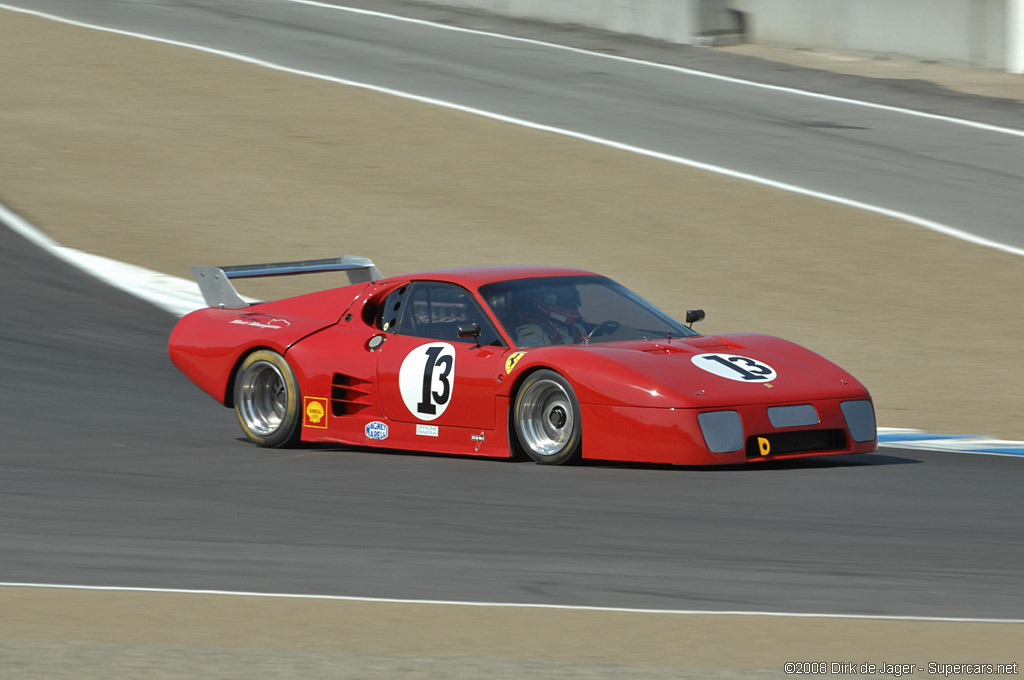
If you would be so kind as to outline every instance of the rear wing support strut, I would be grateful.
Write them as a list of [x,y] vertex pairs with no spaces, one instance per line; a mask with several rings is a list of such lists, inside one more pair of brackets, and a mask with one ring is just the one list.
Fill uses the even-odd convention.
[[365,283],[382,278],[381,273],[370,259],[364,257],[349,255],[343,255],[336,258],[219,267],[207,266],[192,266],[191,269],[206,303],[210,307],[227,308],[245,308],[250,304],[241,298],[230,280],[238,278],[254,278],[292,275],[338,271],[346,271],[351,283]]

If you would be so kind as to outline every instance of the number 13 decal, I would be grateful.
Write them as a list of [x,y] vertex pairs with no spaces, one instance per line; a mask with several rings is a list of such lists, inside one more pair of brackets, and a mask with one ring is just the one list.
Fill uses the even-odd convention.
[[721,377],[742,382],[765,382],[775,379],[777,375],[776,371],[769,365],[744,356],[716,353],[706,353],[694,356],[691,360],[693,364],[702,369]]
[[434,420],[443,414],[449,403],[453,392],[454,380],[453,372],[455,360],[455,351],[453,345],[446,343],[429,343],[416,348],[409,353],[403,361],[399,374],[399,385],[402,398],[407,408],[417,419],[427,421]]

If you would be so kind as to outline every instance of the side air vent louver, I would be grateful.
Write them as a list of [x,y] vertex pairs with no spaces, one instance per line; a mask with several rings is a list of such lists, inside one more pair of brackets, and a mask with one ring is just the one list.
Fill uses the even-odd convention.
[[371,382],[342,374],[337,373],[333,375],[331,394],[331,407],[333,416],[342,416],[354,414],[371,405]]

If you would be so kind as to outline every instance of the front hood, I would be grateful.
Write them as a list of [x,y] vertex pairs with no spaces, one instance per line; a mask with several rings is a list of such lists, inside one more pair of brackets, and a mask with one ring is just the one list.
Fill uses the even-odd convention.
[[574,352],[563,351],[554,366],[562,365],[577,386],[578,398],[585,403],[637,405],[654,407],[709,408],[748,404],[797,402],[812,398],[863,398],[867,393],[864,387],[845,370],[817,354],[797,344],[775,337],[751,334],[731,334],[675,339],[670,341],[605,343],[580,347]]

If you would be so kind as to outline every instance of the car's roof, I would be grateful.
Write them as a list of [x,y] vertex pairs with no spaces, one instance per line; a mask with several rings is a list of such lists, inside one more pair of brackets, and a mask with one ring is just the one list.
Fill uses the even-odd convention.
[[496,266],[461,268],[420,272],[392,277],[384,280],[413,279],[446,281],[473,288],[493,282],[529,278],[561,276],[599,276],[592,272],[574,268],[528,265],[500,265]]

